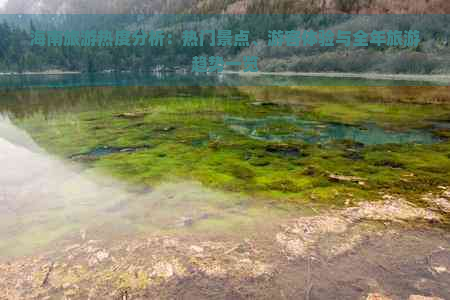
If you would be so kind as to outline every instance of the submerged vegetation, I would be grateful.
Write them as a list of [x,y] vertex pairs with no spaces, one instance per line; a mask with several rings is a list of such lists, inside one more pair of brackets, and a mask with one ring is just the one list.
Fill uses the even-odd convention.
[[[410,196],[450,184],[450,144],[448,140],[450,108],[447,87],[344,87],[198,88],[90,88],[59,90],[45,89],[3,93],[1,102],[16,116],[15,121],[49,152],[81,163],[129,182],[155,186],[162,182],[197,181],[211,188],[239,193],[254,197],[322,206],[340,206],[349,201],[377,199],[382,191]],[[28,107],[33,113],[27,113],[24,102]],[[38,104],[29,99],[40,99]]]
[[[448,232],[450,205],[450,104],[448,87],[323,87],[245,87],[233,88],[115,87],[3,90],[0,95],[0,162],[2,169],[0,176],[0,254],[1,296],[21,298],[151,298],[174,299],[181,294],[208,299],[229,292],[232,299],[280,298],[280,291],[292,291],[287,298],[297,299],[314,285],[314,298],[321,298],[369,299],[378,290],[406,299],[410,294],[446,295],[447,278],[441,270],[448,270]],[[424,274],[429,274],[432,289],[419,289],[416,282],[423,282]],[[336,290],[336,278],[345,278]]]

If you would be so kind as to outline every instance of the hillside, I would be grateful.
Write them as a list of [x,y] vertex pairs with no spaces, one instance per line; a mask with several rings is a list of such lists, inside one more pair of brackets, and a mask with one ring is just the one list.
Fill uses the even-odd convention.
[[[127,2],[114,1],[106,3],[74,0],[61,1],[45,0],[34,2],[27,0],[8,0],[3,9],[9,13],[20,12],[35,13],[31,15],[0,14],[6,24],[0,24],[0,35],[5,38],[0,41],[0,71],[39,71],[54,69],[89,72],[116,70],[151,71],[156,67],[170,70],[181,67],[190,69],[193,56],[220,56],[224,58],[241,60],[242,56],[250,55],[259,56],[258,65],[261,71],[324,72],[357,72],[432,74],[450,74],[450,48],[448,44],[450,17],[450,2],[443,0],[402,1],[398,0],[330,0],[318,1],[308,0],[292,1],[254,0],[232,1],[193,0],[149,1],[136,0]],[[288,47],[284,46],[274,47],[268,45],[268,30],[313,30],[317,32],[324,29],[333,31],[344,30],[354,32],[361,30],[369,33],[375,30],[419,30],[421,41],[417,47],[393,47],[368,45],[368,47],[345,47],[341,44],[331,47]],[[140,28],[146,31],[158,29],[173,35],[176,39],[172,45],[129,47],[120,46],[100,47],[30,46],[30,31],[36,30],[113,30],[127,29],[133,32]],[[240,47],[219,47],[206,45],[202,47],[184,47],[182,37],[184,29],[199,31],[206,28],[229,29],[235,34],[244,29],[250,31],[249,40],[258,42],[258,46]],[[93,13],[106,13],[100,17]],[[355,14],[341,14],[348,11]]]
[[5,0],[4,5],[0,12],[13,14],[18,13],[36,14],[45,13],[69,14],[74,13],[84,14],[101,13],[132,13],[136,14],[171,13],[233,13],[241,14],[246,13],[257,14],[262,13],[267,14],[272,13],[295,13],[299,14],[308,13],[347,13],[370,14],[439,14],[450,13],[450,2],[446,0],[223,0],[154,0],[148,1],[138,0],[122,1],[118,0],[106,1],[72,0]]

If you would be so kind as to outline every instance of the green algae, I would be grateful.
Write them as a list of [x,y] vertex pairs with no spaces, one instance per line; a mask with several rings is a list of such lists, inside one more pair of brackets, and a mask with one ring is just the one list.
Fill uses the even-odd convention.
[[[63,94],[40,90],[32,101],[34,109],[31,113],[22,102],[29,96],[22,91],[6,96],[20,102],[16,108],[11,102],[6,107],[15,124],[24,129],[45,150],[69,163],[82,166],[82,175],[98,182],[98,173],[113,177],[125,186],[152,191],[128,193],[119,199],[90,199],[88,203],[76,203],[82,192],[74,180],[61,187],[69,197],[66,208],[44,209],[21,217],[18,223],[14,216],[2,218],[0,224],[3,230],[0,251],[14,255],[30,249],[43,247],[70,235],[79,237],[79,231],[90,227],[90,234],[110,237],[147,232],[175,233],[196,231],[239,234],[259,223],[272,223],[291,214],[313,214],[320,210],[356,204],[361,201],[378,200],[385,193],[400,195],[420,206],[429,205],[418,197],[441,186],[450,186],[450,148],[448,118],[450,111],[450,102],[428,103],[429,97],[443,97],[441,93],[411,89],[427,101],[420,103],[407,89],[394,95],[392,89],[368,90],[362,88],[316,89],[306,88],[288,88],[263,91],[271,105],[261,104],[260,90],[242,89],[238,98],[236,89],[194,89],[168,90],[132,88],[99,88],[63,90]],[[331,175],[358,177],[358,181],[333,181]],[[342,128],[353,134],[329,135],[329,129]],[[101,186],[114,185],[108,178]],[[136,151],[121,151],[116,149],[140,149]],[[253,138],[274,136],[277,138]]]
[[[380,89],[372,96],[373,89],[344,87],[315,89],[305,87],[267,90],[241,89],[242,98],[236,99],[236,90],[216,89],[204,89],[187,92],[188,96],[179,96],[173,91],[167,95],[160,91],[148,96],[139,91],[113,93],[111,87],[102,92],[92,89],[74,92],[86,102],[92,98],[96,104],[78,105],[73,109],[66,108],[52,114],[36,113],[15,120],[30,133],[37,142],[50,152],[65,157],[82,152],[87,152],[100,146],[117,147],[150,147],[134,153],[118,153],[93,158],[85,164],[128,182],[153,186],[168,181],[193,180],[215,189],[246,194],[255,197],[279,199],[301,203],[313,202],[319,205],[341,205],[350,194],[354,197],[375,198],[380,190],[389,190],[404,194],[411,194],[448,183],[450,146],[445,138],[448,130],[441,128],[439,136],[429,130],[430,121],[442,118],[450,112],[449,104],[435,104],[417,103],[411,93],[400,87],[403,93]],[[331,174],[364,177],[365,185],[351,182],[332,182],[327,178]],[[254,102],[262,93],[265,100],[275,100],[275,105],[260,105]],[[419,94],[426,96],[432,92],[427,90]],[[433,92],[432,98],[442,97]],[[277,101],[283,96],[287,101]]]

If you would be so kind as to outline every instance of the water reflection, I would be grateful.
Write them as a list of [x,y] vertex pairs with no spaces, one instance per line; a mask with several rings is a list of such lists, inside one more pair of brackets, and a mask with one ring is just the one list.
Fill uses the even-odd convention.
[[309,76],[282,76],[272,75],[244,76],[237,74],[230,73],[226,74],[211,74],[171,73],[148,73],[126,72],[109,72],[107,73],[51,74],[9,75],[4,75],[0,76],[0,88],[19,88],[42,87],[63,88],[67,87],[122,86],[220,86],[415,86],[446,85],[446,83],[420,81],[406,80],[377,80],[361,78],[341,78]]
[[65,238],[89,238],[111,239],[122,235],[142,232],[198,230],[205,232],[211,229],[218,232],[248,223],[261,213],[258,209],[249,211],[251,204],[240,197],[208,189],[195,182],[183,182],[162,184],[155,189],[146,187],[125,185],[106,176],[93,173],[88,169],[53,158],[35,144],[27,134],[13,125],[7,117],[0,116],[0,164],[2,168],[0,175],[0,259],[5,257],[30,253],[42,247],[46,248]]

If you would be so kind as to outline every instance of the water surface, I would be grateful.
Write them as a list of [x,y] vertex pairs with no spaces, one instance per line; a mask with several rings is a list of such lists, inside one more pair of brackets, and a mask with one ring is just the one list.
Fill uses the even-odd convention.
[[213,74],[209,75],[185,73],[186,74],[170,73],[144,73],[122,72],[110,72],[106,73],[53,74],[13,75],[0,75],[0,87],[7,88],[53,87],[59,88],[70,87],[93,86],[427,86],[438,85],[440,84],[426,81],[402,80],[376,80],[361,78],[337,78],[310,76],[282,76],[272,75],[242,76],[238,74]]
[[[261,223],[274,224],[286,217],[313,213],[319,208],[344,205],[348,199],[371,199],[379,195],[379,189],[394,188],[399,193],[429,188],[431,184],[447,184],[449,169],[448,119],[450,108],[446,105],[432,105],[421,103],[392,102],[393,96],[410,100],[413,95],[425,95],[419,100],[436,97],[436,90],[428,87],[407,89],[396,84],[427,85],[426,83],[276,76],[243,77],[233,74],[222,76],[195,76],[176,74],[149,74],[109,73],[105,74],[87,74],[0,76],[0,113],[0,166],[0,251],[3,256],[27,254],[78,238],[113,240],[122,236],[153,233],[240,234],[257,231]],[[328,174],[349,175],[362,177],[365,185],[329,181]],[[296,87],[264,87],[272,84]],[[248,89],[238,85],[262,86]],[[198,85],[177,88],[172,85]],[[366,90],[364,86],[373,86],[378,89]],[[230,87],[215,88],[218,84]]]

